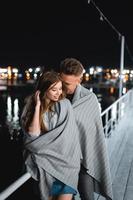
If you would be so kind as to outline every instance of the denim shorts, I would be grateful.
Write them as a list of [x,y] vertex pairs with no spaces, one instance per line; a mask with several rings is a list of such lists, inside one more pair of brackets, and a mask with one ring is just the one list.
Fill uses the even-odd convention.
[[57,180],[53,182],[52,188],[50,192],[50,196],[55,196],[63,194],[71,194],[76,195],[77,193],[77,191],[71,187],[58,180]]

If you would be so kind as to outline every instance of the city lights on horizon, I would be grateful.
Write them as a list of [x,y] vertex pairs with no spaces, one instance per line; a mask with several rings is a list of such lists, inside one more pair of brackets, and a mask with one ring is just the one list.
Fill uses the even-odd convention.
[[[101,66],[90,66],[85,68],[83,76],[83,81],[88,81],[88,82],[95,79],[96,80],[97,78],[99,82],[107,82],[105,83],[111,82],[115,84],[115,83],[119,81],[120,77],[120,73],[119,69],[115,68],[109,68]],[[18,67],[8,66],[6,67],[0,67],[0,79],[7,80],[29,80],[36,80],[37,78],[41,73],[44,68],[44,67],[39,66],[33,67],[25,67],[25,71],[24,69],[22,74],[22,70]],[[133,79],[133,70],[129,69],[123,69],[122,75],[123,83],[125,83],[128,81],[132,81]]]

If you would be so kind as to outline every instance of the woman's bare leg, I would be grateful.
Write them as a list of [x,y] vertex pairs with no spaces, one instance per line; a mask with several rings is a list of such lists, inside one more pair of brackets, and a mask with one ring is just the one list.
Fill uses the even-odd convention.
[[72,200],[73,199],[73,195],[71,194],[63,194],[55,197],[51,196],[50,196],[48,200]]
[[64,195],[60,195],[55,199],[58,200],[72,200],[73,195],[71,194],[62,194]]

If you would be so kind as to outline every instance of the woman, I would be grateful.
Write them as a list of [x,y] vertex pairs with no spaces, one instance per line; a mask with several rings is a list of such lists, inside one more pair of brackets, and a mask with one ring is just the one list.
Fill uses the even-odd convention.
[[73,112],[70,102],[65,97],[64,92],[62,88],[62,83],[58,73],[51,71],[42,74],[39,79],[36,89],[35,93],[29,97],[23,111],[21,119],[23,129],[25,133],[24,142],[24,156],[26,168],[31,174],[34,179],[38,181],[39,185],[40,193],[40,198],[44,200],[71,200],[77,192],[78,177],[80,166],[81,152],[79,142],[78,131]]

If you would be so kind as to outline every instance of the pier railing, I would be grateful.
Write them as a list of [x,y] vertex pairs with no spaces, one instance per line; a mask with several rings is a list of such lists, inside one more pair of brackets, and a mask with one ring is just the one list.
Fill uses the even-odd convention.
[[[107,139],[111,136],[112,131],[114,131],[117,127],[117,126],[124,115],[125,112],[127,112],[131,105],[133,101],[133,91],[132,89],[127,92],[127,93],[117,100],[105,110],[101,113],[101,115],[103,122],[103,126],[106,140]],[[13,193],[20,187],[28,180],[31,178],[31,174],[27,172],[24,174],[19,178],[3,191],[0,194],[0,200],[3,200],[10,196]]]
[[127,93],[117,100],[111,105],[101,113],[101,118],[102,116],[104,130],[105,136],[106,138],[110,136],[112,131],[114,130],[121,119],[124,115],[124,113],[128,110],[132,103],[133,99],[133,90],[129,90]]

